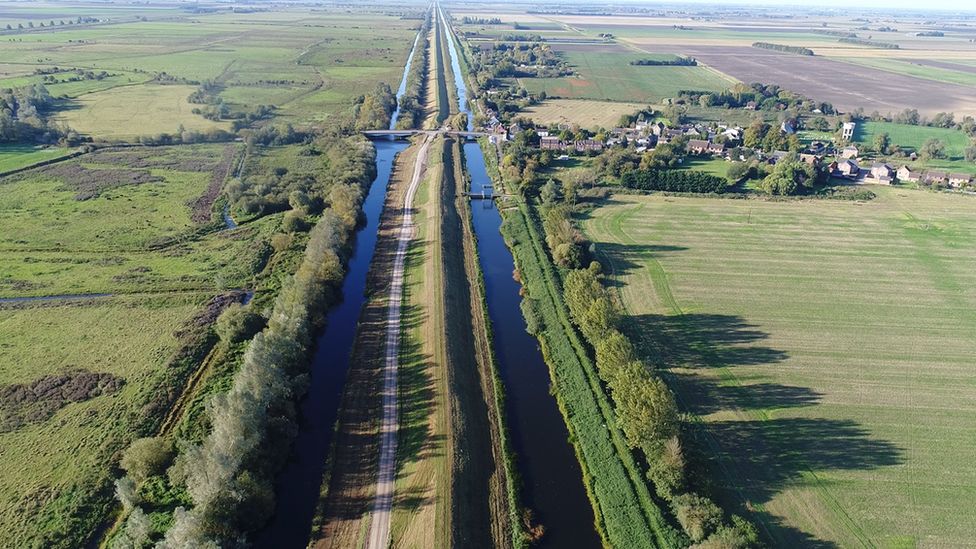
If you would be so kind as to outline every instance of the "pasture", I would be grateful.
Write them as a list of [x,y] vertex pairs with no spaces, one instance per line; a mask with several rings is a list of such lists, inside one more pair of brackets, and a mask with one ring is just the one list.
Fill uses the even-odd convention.
[[876,135],[883,133],[888,133],[891,143],[906,149],[918,151],[928,139],[938,139],[946,144],[946,152],[950,159],[962,159],[964,155],[964,150],[969,144],[969,138],[964,132],[957,130],[933,127],[908,125],[895,123],[869,121],[857,125],[856,141],[871,146]]
[[120,140],[162,133],[176,134],[180,125],[189,130],[205,131],[212,128],[229,129],[229,124],[225,122],[214,122],[192,112],[194,106],[186,99],[196,89],[192,86],[172,85],[148,85],[119,87],[80,96],[72,108],[62,113],[61,118],[70,127],[82,133],[108,140]]
[[611,103],[602,101],[588,100],[553,99],[525,109],[519,113],[541,125],[577,125],[583,128],[611,128],[616,127],[621,115],[630,115],[648,106],[640,103]]
[[[0,333],[0,509],[0,546],[78,547],[99,527],[113,505],[111,481],[115,474],[110,465],[129,441],[154,430],[197,362],[199,349],[206,349],[207,326],[221,309],[209,300],[231,288],[254,288],[271,251],[267,242],[280,224],[280,216],[267,216],[233,231],[219,231],[210,214],[238,145],[196,145],[190,146],[105,150],[0,180],[0,299]],[[12,298],[96,293],[111,296],[12,302]]]
[[0,172],[5,172],[29,166],[36,163],[66,155],[72,151],[66,148],[50,147],[42,147],[24,144],[5,144],[0,147]]
[[976,428],[971,421],[976,382],[971,362],[976,352],[976,247],[976,203],[969,197],[878,187],[876,199],[866,203],[820,200],[790,201],[732,200],[654,196],[615,196],[589,213],[583,224],[619,292],[629,330],[647,360],[661,369],[684,409],[693,414],[694,454],[718,499],[754,520],[772,546],[962,547],[970,543],[976,515],[971,503],[976,486]]
[[637,66],[628,64],[633,60],[649,57],[649,55],[631,53],[599,45],[572,49],[561,53],[577,72],[578,76],[554,78],[523,78],[519,81],[528,91],[535,93],[545,91],[550,97],[640,103],[657,103],[663,98],[676,96],[680,90],[724,91],[734,85],[736,81],[710,68],[699,66]]

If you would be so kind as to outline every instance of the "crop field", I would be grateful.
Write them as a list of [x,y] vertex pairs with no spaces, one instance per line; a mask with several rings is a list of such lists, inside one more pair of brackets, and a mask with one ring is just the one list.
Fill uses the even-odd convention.
[[584,128],[611,128],[616,126],[621,116],[633,114],[648,105],[637,103],[610,103],[602,101],[585,100],[555,99],[524,109],[520,114],[540,124],[547,125],[577,125]]
[[877,69],[900,75],[906,75],[927,80],[965,86],[976,86],[976,70],[965,70],[974,68],[956,64],[954,69],[950,64],[933,65],[924,60],[900,59],[869,57],[857,57],[855,58],[837,58],[840,60],[861,66]]
[[[195,363],[184,358],[204,343],[208,326],[225,305],[211,298],[236,288],[253,288],[255,277],[266,262],[267,240],[280,222],[280,216],[268,216],[233,231],[220,231],[210,222],[214,183],[218,191],[238,150],[238,145],[198,145],[137,149],[107,150],[0,179],[0,352],[0,528],[0,546],[78,547],[102,522],[113,504],[111,481],[115,473],[109,466],[129,441],[154,429]],[[105,294],[100,296],[17,301],[21,298],[69,294]]]
[[819,200],[777,202],[646,196],[616,196],[593,210],[583,224],[618,287],[630,331],[648,360],[663,370],[685,409],[701,420],[694,428],[697,455],[717,497],[752,518],[773,546],[963,547],[970,543],[976,515],[971,503],[976,484],[973,413],[976,379],[971,364],[976,348],[972,334],[976,326],[976,210],[970,197],[878,187],[876,199],[865,203]]
[[606,51],[599,45],[587,48],[564,51],[563,55],[578,72],[579,76],[554,78],[524,78],[519,81],[532,93],[544,91],[551,97],[629,102],[657,102],[663,98],[676,96],[679,90],[693,90],[722,91],[731,87],[736,81],[706,67],[697,66],[630,66],[629,61],[649,56],[612,50]]

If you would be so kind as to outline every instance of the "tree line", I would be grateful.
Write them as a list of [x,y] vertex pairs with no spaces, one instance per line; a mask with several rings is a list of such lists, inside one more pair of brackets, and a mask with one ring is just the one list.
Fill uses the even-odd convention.
[[633,60],[629,62],[630,65],[641,66],[697,66],[697,61],[693,58],[679,56],[673,59],[663,59],[645,58]]
[[[227,391],[211,396],[206,408],[210,429],[199,441],[152,438],[136,440],[124,453],[121,465],[126,474],[117,481],[117,494],[128,516],[114,542],[114,547],[141,547],[156,540],[164,548],[234,546],[265,523],[274,509],[273,479],[287,458],[296,427],[296,402],[306,389],[309,352],[318,327],[324,320],[323,312],[339,298],[347,245],[359,218],[363,189],[374,174],[374,150],[361,137],[345,138],[334,136],[317,140],[323,152],[322,187],[328,188],[327,208],[310,231],[303,258],[294,274],[286,280],[265,319],[243,313],[240,308],[229,308],[217,322],[218,333],[227,341],[242,341],[254,334]],[[172,516],[164,520],[165,535],[160,540],[151,493],[161,486],[172,495],[161,507]]]
[[755,42],[751,45],[756,48],[771,50],[808,56],[813,56],[814,52],[809,48],[764,42]]
[[407,77],[407,83],[404,94],[399,99],[399,117],[395,124],[397,129],[408,129],[417,128],[422,124],[425,111],[424,97],[426,93],[427,75],[430,60],[426,40],[432,24],[432,12],[428,11],[419,32],[420,38]]
[[651,169],[633,171],[623,174],[621,181],[624,186],[632,189],[677,192],[708,193],[723,193],[729,185],[727,179],[696,170],[669,170]]
[[900,49],[899,45],[894,43],[884,42],[858,38],[846,37],[838,39],[838,42],[860,45],[884,49]]

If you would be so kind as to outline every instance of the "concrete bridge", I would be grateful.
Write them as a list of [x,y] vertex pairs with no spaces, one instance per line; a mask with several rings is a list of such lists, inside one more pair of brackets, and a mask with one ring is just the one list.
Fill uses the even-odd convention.
[[468,138],[476,138],[489,135],[483,132],[463,131],[442,128],[435,130],[413,130],[409,129],[399,130],[373,130],[363,131],[362,134],[369,138],[390,137],[394,139],[401,139],[408,138],[414,135],[447,135]]

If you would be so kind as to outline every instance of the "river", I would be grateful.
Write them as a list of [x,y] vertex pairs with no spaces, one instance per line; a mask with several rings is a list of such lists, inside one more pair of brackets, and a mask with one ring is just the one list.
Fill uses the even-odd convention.
[[[328,312],[324,331],[318,336],[310,368],[310,386],[301,403],[298,431],[288,463],[276,479],[275,490],[277,497],[275,513],[268,525],[256,534],[253,546],[267,548],[305,548],[308,542],[326,462],[330,447],[359,317],[365,301],[366,277],[375,249],[380,218],[394,160],[397,154],[408,146],[407,141],[374,141],[376,152],[376,175],[363,202],[363,212],[366,222],[356,233],[341,292],[342,301]],[[416,38],[404,70],[397,97],[398,101],[406,89],[406,80],[418,41]],[[391,118],[390,129],[394,128],[399,112],[398,107]]]
[[[555,399],[549,392],[550,383],[549,370],[536,341],[526,330],[526,324],[520,310],[520,284],[513,278],[514,260],[500,232],[502,218],[493,200],[471,200],[473,226],[484,280],[488,310],[494,337],[493,346],[506,398],[504,411],[522,483],[521,502],[535,514],[535,519],[545,527],[545,535],[537,547],[597,548],[602,546],[594,527],[594,515],[582,481],[582,471],[568,437],[568,431]],[[481,147],[474,141],[463,145],[466,169],[471,179],[470,193],[480,194],[490,182]],[[460,111],[468,114],[468,130],[472,128],[470,112],[466,101],[467,93],[452,35],[446,19],[442,17],[447,35]]]

